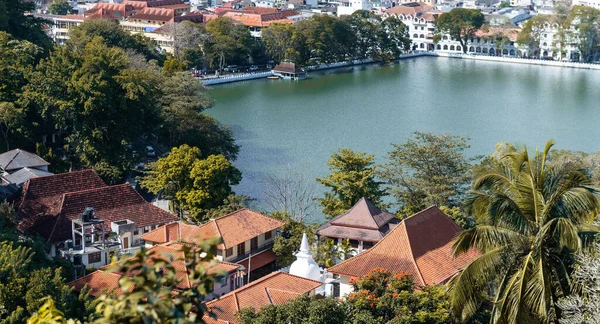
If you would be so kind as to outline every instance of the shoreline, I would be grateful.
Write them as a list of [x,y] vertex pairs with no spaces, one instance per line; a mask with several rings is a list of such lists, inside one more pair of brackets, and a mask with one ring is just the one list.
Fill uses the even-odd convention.
[[[478,55],[474,55],[458,53],[430,52],[419,52],[415,53],[403,54],[392,62],[399,61],[405,59],[427,56],[432,57],[442,57],[456,59],[463,59],[480,61],[497,62],[534,65],[593,70],[600,70],[600,64],[554,61],[550,61],[535,59],[509,57]],[[222,84],[266,78],[273,75],[271,70],[266,72],[247,73],[229,76],[199,80],[204,86]],[[365,59],[363,60],[355,60],[351,62],[343,62],[310,66],[306,67],[306,72],[317,71],[363,65],[381,63],[372,59]]]

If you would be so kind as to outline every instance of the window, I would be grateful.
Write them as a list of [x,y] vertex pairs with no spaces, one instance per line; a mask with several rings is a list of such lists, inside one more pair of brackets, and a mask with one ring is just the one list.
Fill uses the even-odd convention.
[[139,229],[135,229],[137,230],[134,230],[133,235],[139,235]]
[[272,231],[267,231],[269,232],[265,232],[264,235],[265,240],[270,240],[272,237]]
[[251,250],[259,249],[258,248],[258,237],[255,237],[251,239]]
[[226,249],[226,257],[229,257],[233,255],[233,248],[230,248]]
[[244,255],[246,250],[245,243],[246,242],[241,242],[243,243],[238,244],[237,248],[238,256]]
[[371,248],[374,244],[375,243],[371,242],[363,241],[363,249],[367,249]]
[[101,262],[101,253],[99,252],[94,252],[96,253],[92,253],[88,254],[88,264],[96,263]]

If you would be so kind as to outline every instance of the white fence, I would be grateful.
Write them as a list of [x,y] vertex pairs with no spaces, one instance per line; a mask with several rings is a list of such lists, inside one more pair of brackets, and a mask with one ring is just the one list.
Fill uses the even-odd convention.
[[452,53],[434,53],[429,54],[432,55],[442,57],[446,57],[463,59],[467,59],[485,61],[503,62],[524,64],[539,65],[574,68],[587,69],[600,70],[600,65],[598,64],[585,63],[573,62],[551,61],[536,59],[534,59],[511,57],[487,56],[483,55],[475,55]]
[[265,78],[272,75],[271,71],[266,72],[248,73],[243,74],[239,74],[228,76],[217,77],[213,78],[199,79],[204,85],[208,85],[228,83],[256,79]]

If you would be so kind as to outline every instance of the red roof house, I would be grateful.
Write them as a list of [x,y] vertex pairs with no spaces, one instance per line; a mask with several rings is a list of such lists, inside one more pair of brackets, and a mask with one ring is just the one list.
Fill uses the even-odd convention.
[[347,279],[340,281],[345,282],[349,278],[364,276],[375,268],[384,268],[394,273],[405,273],[411,275],[416,284],[420,286],[445,283],[479,255],[475,250],[455,258],[453,252],[453,239],[463,229],[434,205],[404,220],[372,248],[356,256],[342,262],[328,269],[330,273],[338,274]]

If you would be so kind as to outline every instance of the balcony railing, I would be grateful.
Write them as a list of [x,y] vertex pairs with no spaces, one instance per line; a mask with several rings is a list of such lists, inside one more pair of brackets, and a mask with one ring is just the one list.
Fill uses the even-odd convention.
[[233,259],[228,261],[228,262],[235,263],[245,259],[249,257],[251,254],[254,255],[267,250],[273,247],[274,243],[273,241],[266,243],[254,249],[251,249],[250,251],[243,255],[239,255],[237,256]]

